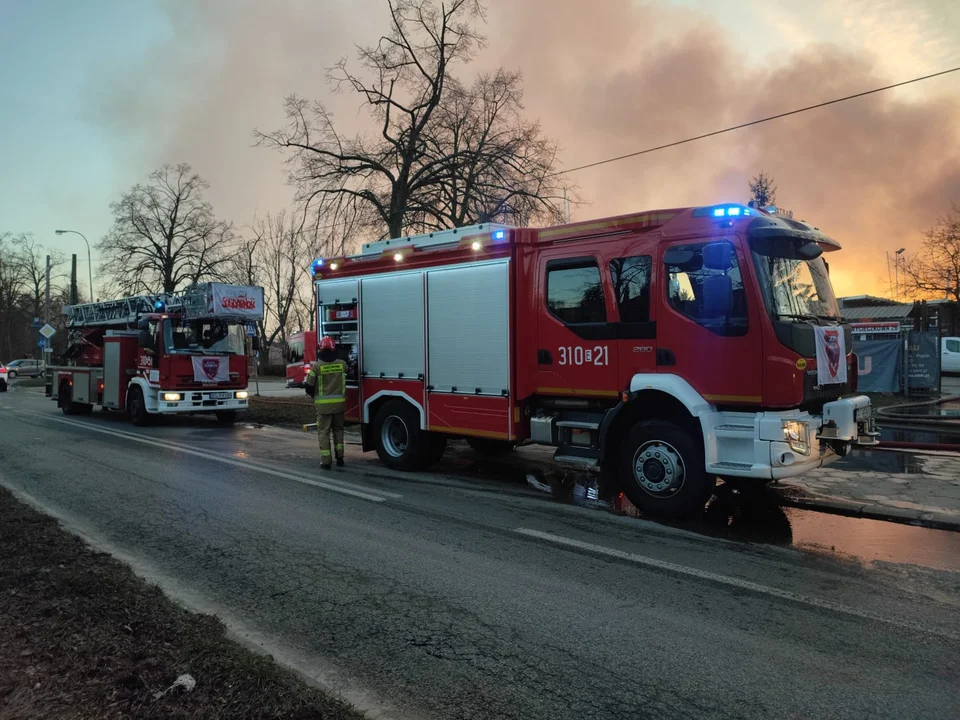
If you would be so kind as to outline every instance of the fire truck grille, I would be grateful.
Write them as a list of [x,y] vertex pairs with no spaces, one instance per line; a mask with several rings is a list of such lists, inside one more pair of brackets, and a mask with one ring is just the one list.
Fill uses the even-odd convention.
[[829,402],[849,393],[851,389],[849,382],[839,385],[833,385],[819,386],[817,383],[817,370],[810,370],[805,373],[804,380],[803,404],[806,405]]

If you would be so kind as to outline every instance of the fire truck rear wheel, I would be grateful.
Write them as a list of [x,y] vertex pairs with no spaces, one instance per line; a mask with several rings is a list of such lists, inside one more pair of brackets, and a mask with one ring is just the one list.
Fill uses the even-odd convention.
[[376,416],[374,424],[374,436],[377,454],[384,465],[393,469],[406,471],[419,469],[428,464],[430,458],[431,444],[428,434],[421,430],[418,413],[410,404],[402,400],[391,400],[382,407]]
[[79,403],[74,402],[72,396],[72,387],[68,382],[64,382],[61,386],[59,394],[59,405],[64,415],[70,415],[89,414],[92,410],[93,406],[89,404]]
[[622,446],[620,462],[620,476],[621,488],[631,502],[639,508],[652,514],[672,518],[685,518],[701,513],[715,486],[715,479],[705,472],[702,450],[688,431],[675,423],[651,420],[638,423],[629,432]]
[[128,417],[135,426],[144,426],[149,424],[150,417],[146,409],[145,402],[142,391],[139,387],[135,386],[129,390],[127,402]]

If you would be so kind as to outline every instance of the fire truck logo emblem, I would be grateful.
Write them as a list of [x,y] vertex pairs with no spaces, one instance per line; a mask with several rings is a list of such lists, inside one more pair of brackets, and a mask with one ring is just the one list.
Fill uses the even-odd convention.
[[220,361],[221,360],[213,358],[203,359],[201,366],[204,373],[211,381],[216,380],[219,373]]
[[828,360],[829,373],[832,377],[836,377],[839,371],[840,357],[839,332],[835,330],[828,330],[824,333],[826,343],[825,343]]

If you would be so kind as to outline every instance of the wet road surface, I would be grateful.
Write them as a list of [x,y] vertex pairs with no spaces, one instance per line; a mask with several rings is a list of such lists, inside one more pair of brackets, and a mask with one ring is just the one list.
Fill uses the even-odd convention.
[[[219,613],[235,628],[386,717],[476,718],[879,717],[953,718],[960,714],[960,583],[943,558],[958,557],[957,534],[829,517],[825,526],[813,514],[736,505],[721,498],[701,533],[553,502],[523,486],[482,477],[439,473],[397,476],[352,454],[349,471],[321,476],[313,437],[273,429],[223,428],[198,418],[139,430],[110,413],[65,419],[40,392],[20,391],[0,396],[0,481],[41,503],[93,538],[108,545],[187,602]],[[896,551],[904,543],[920,551]]]

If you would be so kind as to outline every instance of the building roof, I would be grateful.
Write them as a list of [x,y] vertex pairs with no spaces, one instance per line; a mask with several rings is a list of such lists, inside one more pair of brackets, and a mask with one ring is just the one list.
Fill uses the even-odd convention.
[[869,306],[898,305],[896,301],[876,296],[866,295],[859,295],[857,296],[850,296],[838,298],[838,301],[841,307],[858,306]]
[[866,321],[897,320],[908,318],[914,310],[913,304],[901,304],[897,305],[870,305],[841,308],[841,317],[847,321],[855,321],[862,320]]

